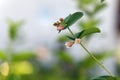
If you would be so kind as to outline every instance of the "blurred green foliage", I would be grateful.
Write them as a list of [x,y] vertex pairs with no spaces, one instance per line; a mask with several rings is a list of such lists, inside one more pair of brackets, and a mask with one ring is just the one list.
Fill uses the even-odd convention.
[[[6,61],[10,64],[9,65],[10,70],[8,76],[3,76],[1,73],[0,78],[0,80],[27,80],[25,79],[32,80],[89,80],[92,78],[90,77],[89,76],[88,72],[92,67],[96,66],[96,63],[89,57],[87,57],[84,59],[76,62],[75,60],[66,49],[64,46],[65,45],[60,45],[58,48],[53,51],[54,55],[59,60],[56,60],[54,64],[51,66],[50,67],[48,63],[46,68],[38,59],[37,61],[37,56],[35,52],[29,51],[22,51],[16,52],[14,48],[13,49],[12,44],[8,45],[8,46],[10,50],[6,51],[0,50],[0,57],[1,63],[5,61]],[[19,22],[12,22],[13,25],[14,23],[16,26],[13,26],[19,28],[17,29],[15,28],[14,38],[12,37],[10,37],[10,42],[14,43],[17,39],[16,39],[18,35],[17,34],[19,30],[20,27],[17,26],[20,26],[20,25],[16,25],[17,24],[17,23],[21,23],[21,21]],[[102,60],[108,57],[110,57],[110,52],[101,52],[103,53],[95,54],[95,56],[100,60]],[[58,40],[58,41],[60,44],[67,40],[68,39],[63,36],[61,36]],[[14,29],[13,28],[14,27],[9,27],[13,29],[8,29],[10,30]],[[11,24],[9,25],[11,26]],[[8,33],[10,34],[12,33]],[[8,35],[10,36],[12,35]]]
[[80,29],[82,29],[94,27],[98,27],[101,22],[102,21],[98,18],[96,18],[97,13],[98,13],[106,7],[108,5],[104,2],[100,3],[100,0],[78,0],[79,4],[78,3],[78,8],[83,11],[84,11],[86,18],[83,19],[85,20],[80,21],[80,25],[79,23]]
[[17,36],[18,32],[17,34],[19,27],[21,27],[22,26],[24,22],[23,21],[15,22],[9,19],[8,22],[10,28],[9,29],[9,35],[11,40],[14,40]]
[[1,50],[0,51],[0,59],[4,61],[8,60],[7,59],[7,56],[5,52]]

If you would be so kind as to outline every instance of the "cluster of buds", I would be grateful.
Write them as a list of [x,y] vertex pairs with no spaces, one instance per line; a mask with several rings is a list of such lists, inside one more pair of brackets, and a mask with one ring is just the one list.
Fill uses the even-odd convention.
[[62,18],[60,18],[59,21],[56,22],[52,25],[56,26],[58,31],[64,30],[64,26],[63,23],[64,19]]
[[[55,22],[53,25],[58,28],[57,29],[60,33],[60,31],[65,29],[65,26],[68,24],[65,23],[63,18],[59,18],[59,21]],[[80,44],[81,43],[81,39],[77,38],[73,41],[70,41],[65,43],[66,47],[66,48],[70,48],[71,47],[75,44]]]
[[73,44],[80,44],[81,43],[81,39],[77,39],[76,37],[75,41],[70,41],[65,43],[66,48],[69,48],[73,46]]

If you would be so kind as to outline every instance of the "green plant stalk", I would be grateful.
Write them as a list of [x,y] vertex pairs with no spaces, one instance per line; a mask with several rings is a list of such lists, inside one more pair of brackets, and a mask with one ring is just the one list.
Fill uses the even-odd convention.
[[68,27],[69,32],[75,37],[75,36],[71,29]]
[[[89,54],[91,58],[97,62],[107,73],[113,77],[115,76],[108,70],[106,66],[95,57],[85,46],[81,43],[80,44],[85,51]],[[75,37],[75,36],[70,28],[68,28],[69,32]]]
[[105,65],[96,58],[93,54],[89,52],[87,48],[81,43],[80,44],[83,48],[91,57],[92,58],[100,65],[103,69],[113,77],[113,74],[107,69]]
[[12,63],[12,59],[13,49],[13,41],[11,39],[8,46],[8,52],[7,50],[8,56],[8,62],[11,63]]

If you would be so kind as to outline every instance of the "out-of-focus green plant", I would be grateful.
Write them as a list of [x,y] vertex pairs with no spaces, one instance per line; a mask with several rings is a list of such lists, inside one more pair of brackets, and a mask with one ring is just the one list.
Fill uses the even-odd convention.
[[18,29],[23,25],[24,21],[15,22],[9,19],[8,21],[9,27],[9,35],[11,40],[15,40],[16,36],[17,38],[18,33]]
[[0,50],[0,58],[2,61],[6,61],[7,59],[7,54],[2,50]]
[[102,76],[100,77],[99,77],[95,79],[92,80],[120,80],[120,78],[113,77],[109,76]]
[[[95,27],[99,27],[99,25],[101,22],[101,18],[96,17],[98,13],[102,10],[106,8],[107,4],[106,4],[105,0],[101,0],[101,3],[100,0],[77,0],[78,2],[78,8],[83,11],[86,16],[85,17],[85,18],[80,21],[79,26],[78,28],[81,29],[91,28]],[[85,38],[88,38],[86,39],[87,41],[89,37],[90,38],[89,36]]]
[[30,51],[26,51],[16,52],[14,48],[13,47],[14,41],[15,43],[17,36],[18,38],[18,32],[23,23],[23,21],[13,22],[15,21],[9,20],[8,19],[9,27],[9,38],[10,38],[9,40],[10,44],[8,44],[8,46],[7,51],[0,50],[0,62],[1,60],[0,69],[0,80],[23,80],[22,77],[22,76],[26,76],[26,75],[28,76],[34,73],[34,68],[31,62],[30,61],[31,59],[35,59],[36,58],[36,54],[35,56],[34,52]]

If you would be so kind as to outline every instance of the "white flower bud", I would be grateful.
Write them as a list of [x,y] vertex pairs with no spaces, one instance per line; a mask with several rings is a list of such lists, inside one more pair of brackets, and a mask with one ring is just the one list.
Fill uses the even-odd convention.
[[75,44],[80,44],[81,43],[81,39],[75,39]]

